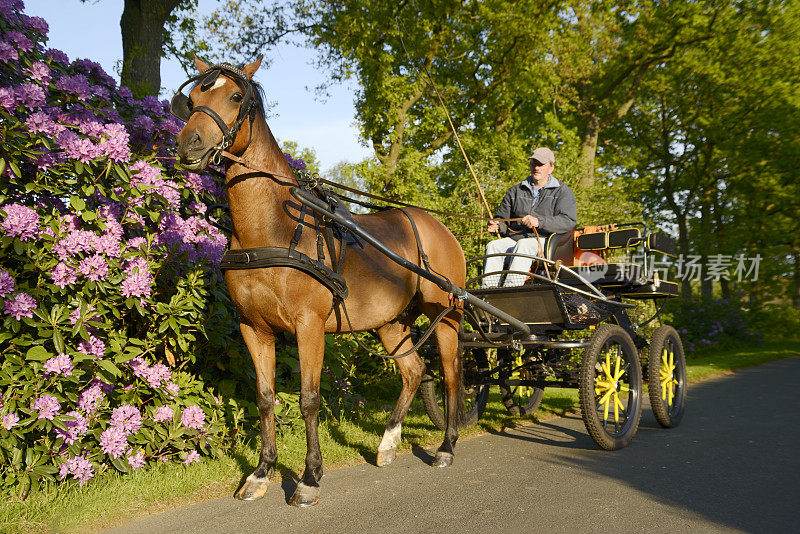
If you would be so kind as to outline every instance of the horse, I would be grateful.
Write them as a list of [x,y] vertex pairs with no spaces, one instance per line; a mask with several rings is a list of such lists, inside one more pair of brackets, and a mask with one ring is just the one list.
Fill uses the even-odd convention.
[[[432,319],[452,308],[434,328],[444,377],[446,402],[446,431],[431,465],[445,467],[452,465],[459,427],[463,422],[462,367],[458,346],[458,333],[462,312],[458,306],[451,306],[452,296],[435,284],[389,260],[373,247],[351,245],[335,240],[337,258],[343,246],[347,248],[341,273],[349,289],[344,302],[350,320],[344,324],[340,313],[331,313],[335,301],[332,291],[305,272],[288,266],[229,270],[223,275],[231,298],[240,315],[240,330],[257,372],[257,399],[261,428],[261,447],[258,465],[235,493],[237,499],[252,500],[263,497],[275,473],[277,454],[274,414],[275,392],[275,341],[278,331],[296,335],[301,373],[300,409],[305,425],[307,445],[305,469],[288,504],[305,507],[318,503],[323,467],[318,435],[321,378],[326,334],[375,330],[389,355],[400,355],[413,347],[410,329],[421,313]],[[263,247],[286,247],[292,240],[301,217],[299,203],[290,195],[290,186],[299,184],[265,120],[263,98],[253,78],[261,63],[261,57],[240,69],[228,64],[210,66],[195,56],[198,77],[187,98],[180,90],[186,123],[177,137],[177,157],[182,166],[197,173],[219,159],[224,147],[235,159],[222,159],[232,227],[229,251]],[[411,208],[351,216],[356,223],[398,254],[420,265],[422,250],[427,254],[433,270],[463,288],[467,272],[462,248],[448,228],[425,211]],[[402,381],[402,391],[388,420],[377,453],[376,464],[381,467],[391,464],[401,439],[401,426],[427,367],[415,351],[395,359]],[[302,233],[295,250],[310,256],[318,250],[314,228]],[[324,260],[327,267],[332,266],[330,254]],[[417,243],[413,223],[420,239]]]

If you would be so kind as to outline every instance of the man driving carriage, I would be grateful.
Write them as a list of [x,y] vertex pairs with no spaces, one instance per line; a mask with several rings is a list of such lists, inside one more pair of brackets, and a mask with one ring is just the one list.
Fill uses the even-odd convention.
[[[496,219],[521,219],[517,221],[490,220],[486,229],[492,233],[499,232],[502,237],[489,242],[486,247],[486,255],[508,253],[542,256],[548,235],[570,232],[575,228],[577,221],[577,202],[572,190],[553,176],[555,157],[550,148],[538,147],[530,157],[530,175],[520,183],[510,188],[494,215]],[[505,256],[495,256],[485,259],[484,273],[499,273],[485,276],[482,283],[483,287],[496,287],[500,284]],[[513,256],[508,271],[528,272],[533,262],[531,258]],[[518,274],[508,274],[503,284],[506,288],[524,284],[525,277]]]

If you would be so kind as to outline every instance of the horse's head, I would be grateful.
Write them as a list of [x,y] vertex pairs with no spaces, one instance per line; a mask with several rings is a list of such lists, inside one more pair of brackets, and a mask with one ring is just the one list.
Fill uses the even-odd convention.
[[[186,168],[196,171],[203,170],[213,158],[217,158],[223,149],[237,154],[243,152],[249,143],[252,127],[259,105],[257,88],[251,79],[261,64],[262,55],[256,61],[241,68],[225,63],[210,66],[195,56],[195,61],[199,74],[191,78],[182,85],[172,100],[170,112],[187,123],[177,137],[179,162]],[[192,87],[188,96],[182,93],[183,88],[192,83]]]

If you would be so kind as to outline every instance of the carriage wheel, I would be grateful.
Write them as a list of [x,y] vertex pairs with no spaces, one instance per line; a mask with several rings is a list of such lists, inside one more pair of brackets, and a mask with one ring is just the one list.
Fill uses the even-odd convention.
[[[482,350],[462,350],[462,364],[465,370],[464,387],[463,391],[466,413],[464,426],[470,426],[476,424],[486,408],[489,394],[489,385],[469,385],[470,372],[466,372],[470,366],[478,367],[478,358],[482,360],[485,368],[486,353]],[[423,402],[427,415],[437,428],[444,430],[446,425],[443,376],[436,357],[428,368],[421,384],[421,393]]]
[[686,399],[686,370],[685,357],[680,337],[673,327],[664,325],[657,328],[654,333],[650,342],[648,366],[648,383],[651,405],[654,415],[661,426],[668,428],[678,426],[684,414]]
[[[516,352],[511,365],[513,370],[510,375],[505,374],[501,374],[500,389],[503,404],[512,415],[519,416],[526,416],[535,413],[542,401],[544,389],[535,387],[525,386],[512,386],[507,383],[508,380],[512,380],[525,379],[529,378],[527,369],[520,368],[523,364],[523,353]],[[510,357],[510,352],[506,351],[506,357]]]
[[630,337],[622,328],[616,325],[606,324],[596,329],[582,357],[579,383],[582,417],[590,435],[599,446],[607,450],[616,450],[624,447],[630,442],[637,431],[641,415],[641,392],[642,388],[641,369],[637,350]]

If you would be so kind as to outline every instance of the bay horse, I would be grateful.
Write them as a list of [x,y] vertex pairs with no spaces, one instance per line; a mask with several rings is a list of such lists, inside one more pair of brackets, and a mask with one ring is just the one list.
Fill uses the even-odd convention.
[[[317,503],[320,494],[319,483],[323,473],[318,434],[318,414],[320,403],[320,383],[326,333],[375,330],[388,353],[398,355],[412,347],[411,326],[421,313],[433,319],[450,307],[451,296],[433,283],[397,265],[372,247],[346,246],[337,239],[336,250],[347,247],[342,274],[350,291],[344,302],[352,325],[344,324],[340,313],[330,313],[334,299],[331,290],[301,270],[285,266],[225,271],[225,279],[232,300],[240,313],[240,330],[255,365],[261,432],[261,451],[258,465],[235,494],[237,499],[251,500],[263,497],[275,472],[277,456],[274,414],[275,392],[275,334],[282,331],[296,335],[301,373],[300,410],[305,423],[307,450],[304,472],[289,503],[306,507]],[[295,177],[264,118],[263,100],[252,79],[261,64],[261,58],[239,69],[227,64],[211,66],[194,57],[199,74],[188,98],[179,91],[186,124],[177,136],[178,158],[183,167],[201,172],[225,148],[240,160],[225,160],[225,182],[232,224],[230,251],[260,247],[288,247],[300,219],[298,202],[290,195],[289,185],[298,185],[297,179],[279,179],[275,176]],[[422,249],[427,253],[432,268],[458,286],[464,287],[466,271],[462,248],[450,231],[430,214],[418,209],[392,210],[352,217],[356,223],[404,258],[420,263],[420,253],[409,216],[415,221]],[[463,423],[462,373],[457,336],[462,312],[456,306],[434,327],[445,384],[447,422],[444,439],[436,454],[432,465],[444,467],[452,465],[459,424]],[[377,452],[377,466],[386,466],[394,460],[403,422],[426,368],[416,351],[395,360],[402,378],[402,390],[388,421]],[[309,226],[295,248],[310,257],[317,251],[316,232]],[[252,98],[256,106],[242,109]]]

